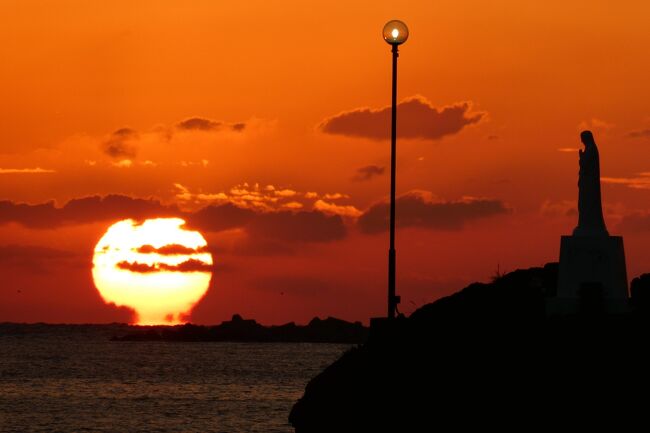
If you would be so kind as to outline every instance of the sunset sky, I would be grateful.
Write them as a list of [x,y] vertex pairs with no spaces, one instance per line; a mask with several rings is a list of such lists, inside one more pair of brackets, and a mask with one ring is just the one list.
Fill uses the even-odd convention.
[[92,281],[92,251],[109,226],[122,219],[179,216],[204,236],[214,260],[210,288],[188,317],[193,323],[217,323],[237,313],[267,324],[305,322],[317,315],[363,321],[385,313],[389,168],[390,47],[380,38],[383,24],[394,17],[406,21],[411,33],[399,56],[397,290],[405,313],[476,281],[486,281],[496,273],[558,260],[560,239],[576,226],[579,131],[593,129],[600,152],[604,211],[609,234],[624,235],[629,279],[650,271],[650,65],[649,2],[639,0],[605,1],[346,1],[114,1],[110,2],[5,0],[0,21],[0,322],[132,322],[133,312],[104,303]]

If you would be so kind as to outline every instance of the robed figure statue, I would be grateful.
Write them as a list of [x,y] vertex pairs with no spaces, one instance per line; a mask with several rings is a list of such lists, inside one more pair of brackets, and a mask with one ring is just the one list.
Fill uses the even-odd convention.
[[586,149],[579,151],[579,178],[578,185],[579,189],[578,206],[579,215],[578,224],[573,233],[574,236],[608,236],[602,212],[600,181],[599,156],[598,150],[591,131],[583,131],[581,134],[581,140]]
[[602,213],[600,178],[599,153],[591,131],[583,131],[580,136],[585,149],[579,152],[579,188],[578,207],[579,213],[578,224],[571,236],[562,236],[561,240],[558,276],[557,294],[555,298],[548,298],[547,313],[554,314],[573,314],[583,312],[593,312],[597,314],[626,312],[629,308],[627,275],[623,240],[622,236],[610,236],[607,231]]

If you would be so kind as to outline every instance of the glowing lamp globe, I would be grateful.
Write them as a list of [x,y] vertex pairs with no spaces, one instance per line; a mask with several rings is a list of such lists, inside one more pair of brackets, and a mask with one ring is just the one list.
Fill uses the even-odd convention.
[[383,37],[385,41],[389,44],[394,45],[400,45],[404,43],[408,39],[409,33],[407,26],[401,21],[397,20],[394,20],[387,22],[383,29]]

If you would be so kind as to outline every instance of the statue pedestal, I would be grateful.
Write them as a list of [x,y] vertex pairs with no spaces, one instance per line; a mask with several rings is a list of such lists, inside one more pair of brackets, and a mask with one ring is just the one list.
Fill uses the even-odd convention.
[[607,310],[611,312],[622,311],[627,308],[628,298],[628,286],[623,241],[621,236],[562,236],[561,242],[557,297],[554,303],[557,308],[551,308],[557,311],[571,312],[580,306],[580,299],[586,297],[585,291],[597,288]]

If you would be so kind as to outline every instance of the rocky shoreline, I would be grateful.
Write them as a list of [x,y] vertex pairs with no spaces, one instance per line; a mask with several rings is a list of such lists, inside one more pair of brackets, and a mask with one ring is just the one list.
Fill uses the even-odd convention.
[[174,326],[132,326],[123,332],[116,334],[112,337],[112,341],[157,341],[190,342],[298,342],[358,344],[363,342],[367,339],[368,329],[359,322],[350,322],[330,317],[326,319],[313,318],[307,325],[297,325],[293,322],[282,325],[264,326],[251,319],[244,319],[236,313],[230,321],[225,321],[218,325],[212,326],[205,326],[189,324]]

